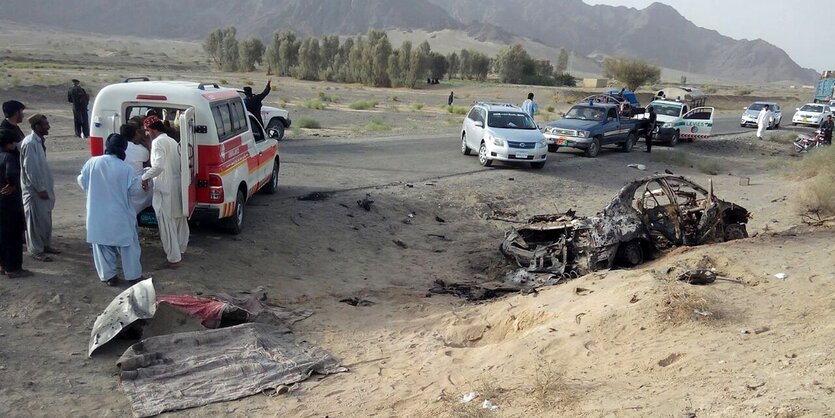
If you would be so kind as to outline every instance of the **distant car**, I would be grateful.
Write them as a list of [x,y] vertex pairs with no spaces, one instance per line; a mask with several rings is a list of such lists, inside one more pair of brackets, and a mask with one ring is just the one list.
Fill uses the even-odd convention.
[[758,127],[757,121],[760,111],[768,104],[773,116],[767,129],[779,129],[782,119],[782,112],[780,106],[774,102],[754,102],[748,107],[744,108],[744,111],[741,117],[740,126],[743,127]]
[[832,109],[829,105],[813,103],[808,103],[795,110],[797,110],[792,119],[792,125],[805,124],[805,125],[820,126],[828,115],[832,115]]
[[[280,141],[284,137],[285,131],[290,127],[292,122],[288,111],[283,109],[267,106],[262,106],[261,111],[261,117],[264,123],[266,131],[269,132],[274,131],[275,133],[273,137]],[[237,90],[241,97],[245,98],[244,90]]]
[[494,161],[499,161],[513,163],[528,162],[532,168],[539,169],[544,168],[547,157],[547,148],[543,134],[532,118],[520,108],[511,104],[489,103],[478,102],[472,107],[464,120],[461,133],[461,152],[465,155],[470,155],[472,151],[477,150],[480,164],[484,166],[491,166]]

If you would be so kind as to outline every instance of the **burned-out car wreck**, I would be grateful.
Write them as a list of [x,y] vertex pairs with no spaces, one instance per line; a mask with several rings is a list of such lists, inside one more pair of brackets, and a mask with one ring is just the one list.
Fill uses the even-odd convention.
[[577,217],[572,213],[557,215],[539,215],[529,219],[526,225],[509,231],[500,248],[503,255],[528,271],[534,273],[549,273],[574,277],[618,265],[633,266],[658,253],[676,246],[690,246],[747,238],[746,224],[750,215],[745,208],[716,198],[710,185],[709,191],[681,176],[667,175],[655,175],[628,183],[603,211],[592,217]]

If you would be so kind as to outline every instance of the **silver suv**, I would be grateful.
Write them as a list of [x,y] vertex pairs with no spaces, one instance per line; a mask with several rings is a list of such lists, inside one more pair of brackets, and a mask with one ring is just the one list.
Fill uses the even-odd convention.
[[519,107],[509,104],[477,102],[471,109],[464,120],[461,135],[461,152],[465,155],[470,155],[473,150],[477,150],[480,164],[484,166],[491,166],[493,161],[514,162],[529,162],[532,168],[540,169],[544,167],[547,156],[547,147],[544,136],[532,118]]

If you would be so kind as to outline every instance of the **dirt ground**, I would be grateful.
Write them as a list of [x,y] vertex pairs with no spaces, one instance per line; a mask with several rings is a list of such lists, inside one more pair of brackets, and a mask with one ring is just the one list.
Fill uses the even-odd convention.
[[[800,185],[786,178],[782,166],[794,159],[784,138],[775,133],[772,141],[758,142],[751,133],[713,138],[673,150],[661,148],[646,160],[646,173],[628,167],[635,154],[612,153],[561,167],[556,178],[528,170],[491,169],[415,183],[339,192],[322,201],[301,201],[285,194],[260,197],[250,205],[245,232],[235,238],[204,227],[194,230],[183,267],[176,271],[154,269],[165,260],[155,231],[142,231],[143,262],[160,293],[209,295],[264,287],[272,304],[313,310],[315,315],[292,326],[297,335],[332,352],[351,372],[305,382],[282,396],[260,395],[171,414],[182,416],[395,416],[399,417],[660,416],[726,416],[811,417],[835,415],[835,330],[831,318],[835,303],[835,224],[804,225],[794,202]],[[712,179],[717,196],[750,209],[749,239],[676,251],[633,269],[598,272],[530,295],[508,296],[478,304],[427,292],[437,279],[449,283],[490,281],[504,264],[496,247],[511,223],[485,219],[495,210],[521,220],[536,214],[574,210],[585,216],[599,211],[627,180],[666,169],[689,176],[704,186]],[[37,275],[24,280],[0,279],[0,416],[128,416],[131,408],[120,388],[116,360],[129,343],[117,341],[90,359],[85,353],[93,320],[119,291],[98,283],[85,237],[82,192],[69,187],[58,191],[54,238],[64,253],[48,264],[24,261]],[[291,131],[288,141],[374,141],[373,135],[454,134],[461,118],[440,108],[450,86],[414,91],[280,80],[273,103],[290,107],[294,120],[318,119],[327,129]],[[48,144],[51,164],[85,157],[87,144],[72,137],[64,79],[87,74],[83,68],[56,68],[43,83],[21,78],[22,70],[5,67],[21,81],[0,86],[0,98],[21,97],[33,111],[49,113],[54,129]],[[706,287],[676,282],[669,268],[706,262],[727,278]],[[499,100],[520,97],[525,88],[469,84],[454,86],[462,101],[484,96]],[[267,77],[189,71],[191,79],[225,79],[234,85],[249,77],[257,88]],[[307,109],[303,103],[321,95],[339,97],[324,110]],[[346,108],[355,100],[378,100],[373,116]],[[88,82],[95,89],[128,71],[105,69],[103,79]],[[362,308],[338,302],[353,296],[374,303]],[[368,213],[354,203],[368,194],[376,201]],[[475,391],[480,395],[468,404],[459,402],[463,395]],[[77,168],[54,173],[57,177],[72,178]],[[499,407],[495,412],[480,408],[484,399]],[[541,89],[536,94],[550,98],[555,89]],[[728,98],[728,109],[739,104]]]

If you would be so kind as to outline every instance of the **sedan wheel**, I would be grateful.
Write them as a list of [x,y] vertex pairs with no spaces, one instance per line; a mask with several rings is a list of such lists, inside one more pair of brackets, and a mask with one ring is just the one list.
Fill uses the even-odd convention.
[[462,134],[462,138],[461,151],[463,155],[471,155],[471,151],[467,144],[466,138],[466,134]]
[[487,148],[485,143],[482,143],[479,150],[479,162],[482,166],[489,167],[492,165],[493,160],[488,157],[488,153]]

